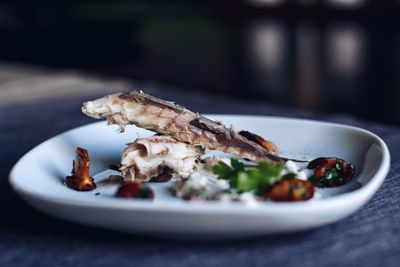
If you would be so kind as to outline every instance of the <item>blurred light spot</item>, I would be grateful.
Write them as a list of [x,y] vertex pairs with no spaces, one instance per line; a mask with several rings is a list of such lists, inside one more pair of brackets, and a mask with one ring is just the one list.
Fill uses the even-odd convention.
[[264,97],[268,97],[269,100],[282,102],[287,100],[286,96],[288,87],[291,82],[288,76],[288,50],[287,29],[278,21],[264,20],[262,21],[258,20],[252,22],[247,29],[246,44],[246,59],[248,66],[249,76],[252,84],[252,88],[255,89],[256,94]]
[[327,3],[332,6],[343,7],[349,7],[353,8],[354,7],[358,7],[365,3],[365,0],[326,0]]
[[283,63],[283,52],[285,41],[284,34],[282,28],[278,24],[274,23],[258,23],[252,28],[249,36],[250,50],[252,54],[252,61],[256,63],[257,66],[263,69],[272,70],[279,68]]
[[365,55],[365,39],[360,30],[352,25],[334,27],[328,31],[327,42],[327,51],[328,67],[333,71],[342,74],[349,75],[353,75],[359,72],[363,66],[363,59]]
[[247,2],[250,4],[258,5],[259,6],[275,6],[280,4],[286,1],[280,0],[248,0]]

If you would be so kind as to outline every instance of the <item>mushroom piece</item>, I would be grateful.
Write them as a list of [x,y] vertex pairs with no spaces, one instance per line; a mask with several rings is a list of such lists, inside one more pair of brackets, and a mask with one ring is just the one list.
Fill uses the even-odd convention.
[[68,187],[78,191],[90,191],[96,188],[96,184],[94,183],[94,179],[91,177],[89,172],[90,166],[90,162],[88,152],[86,149],[77,146],[76,151],[76,157],[73,161],[73,168],[70,176],[67,176],[65,183]]

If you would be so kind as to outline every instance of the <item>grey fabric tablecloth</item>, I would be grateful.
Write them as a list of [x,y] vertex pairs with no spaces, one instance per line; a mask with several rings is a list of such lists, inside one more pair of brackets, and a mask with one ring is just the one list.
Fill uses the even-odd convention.
[[333,121],[363,127],[381,136],[389,146],[392,157],[391,170],[383,185],[369,203],[350,217],[325,227],[309,231],[286,235],[265,236],[250,240],[217,242],[178,242],[117,233],[65,222],[45,215],[31,208],[20,200],[12,191],[8,184],[8,173],[14,163],[27,151],[48,138],[66,130],[93,121],[80,113],[80,106],[83,99],[66,99],[62,101],[10,107],[0,109],[0,245],[0,266],[186,266],[400,266],[400,181],[400,128],[362,121],[350,117],[338,115],[333,116],[308,114],[255,102],[250,102],[168,90],[152,87],[147,90],[161,97],[172,99],[198,112],[217,113],[237,113],[314,118],[320,120]]

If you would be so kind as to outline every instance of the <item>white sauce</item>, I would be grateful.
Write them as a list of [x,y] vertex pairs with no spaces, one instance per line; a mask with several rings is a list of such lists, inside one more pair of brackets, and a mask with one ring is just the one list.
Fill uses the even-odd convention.
[[246,192],[239,195],[239,197],[240,201],[244,203],[247,206],[257,206],[259,205],[259,201],[257,200],[255,195],[253,193],[249,192]]
[[174,186],[175,193],[177,197],[184,198],[194,193],[197,199],[216,199],[218,195],[223,193],[229,190],[229,185],[226,180],[218,179],[216,177],[202,173],[196,172],[191,174],[187,180],[179,182]]
[[282,175],[284,175],[290,173],[296,174],[296,178],[300,179],[301,180],[307,180],[310,175],[312,174],[312,170],[305,169],[301,170],[296,164],[296,163],[290,160],[289,160],[285,162],[284,169],[283,168]]

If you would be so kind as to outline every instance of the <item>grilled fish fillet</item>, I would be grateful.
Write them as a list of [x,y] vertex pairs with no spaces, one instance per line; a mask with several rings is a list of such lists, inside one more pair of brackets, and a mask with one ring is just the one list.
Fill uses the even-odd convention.
[[125,126],[131,124],[150,130],[154,131],[160,134],[170,136],[179,141],[194,145],[198,145],[213,150],[218,150],[233,154],[237,156],[255,161],[266,160],[280,162],[285,160],[274,153],[276,147],[271,143],[272,149],[270,151],[258,144],[218,122],[209,119],[199,114],[189,110],[172,102],[165,101],[146,94],[141,91],[133,91],[129,92],[112,94],[93,101],[84,102],[82,109],[83,113],[97,119],[106,118],[110,124],[118,124],[122,132]]
[[122,154],[120,171],[126,180],[131,181],[138,180],[144,182],[149,180],[153,177],[163,174],[166,169],[170,173],[182,178],[187,178],[196,169],[196,161],[203,152],[201,148],[186,143],[180,142],[169,136],[154,136],[146,138],[141,138],[130,144],[126,147]]

